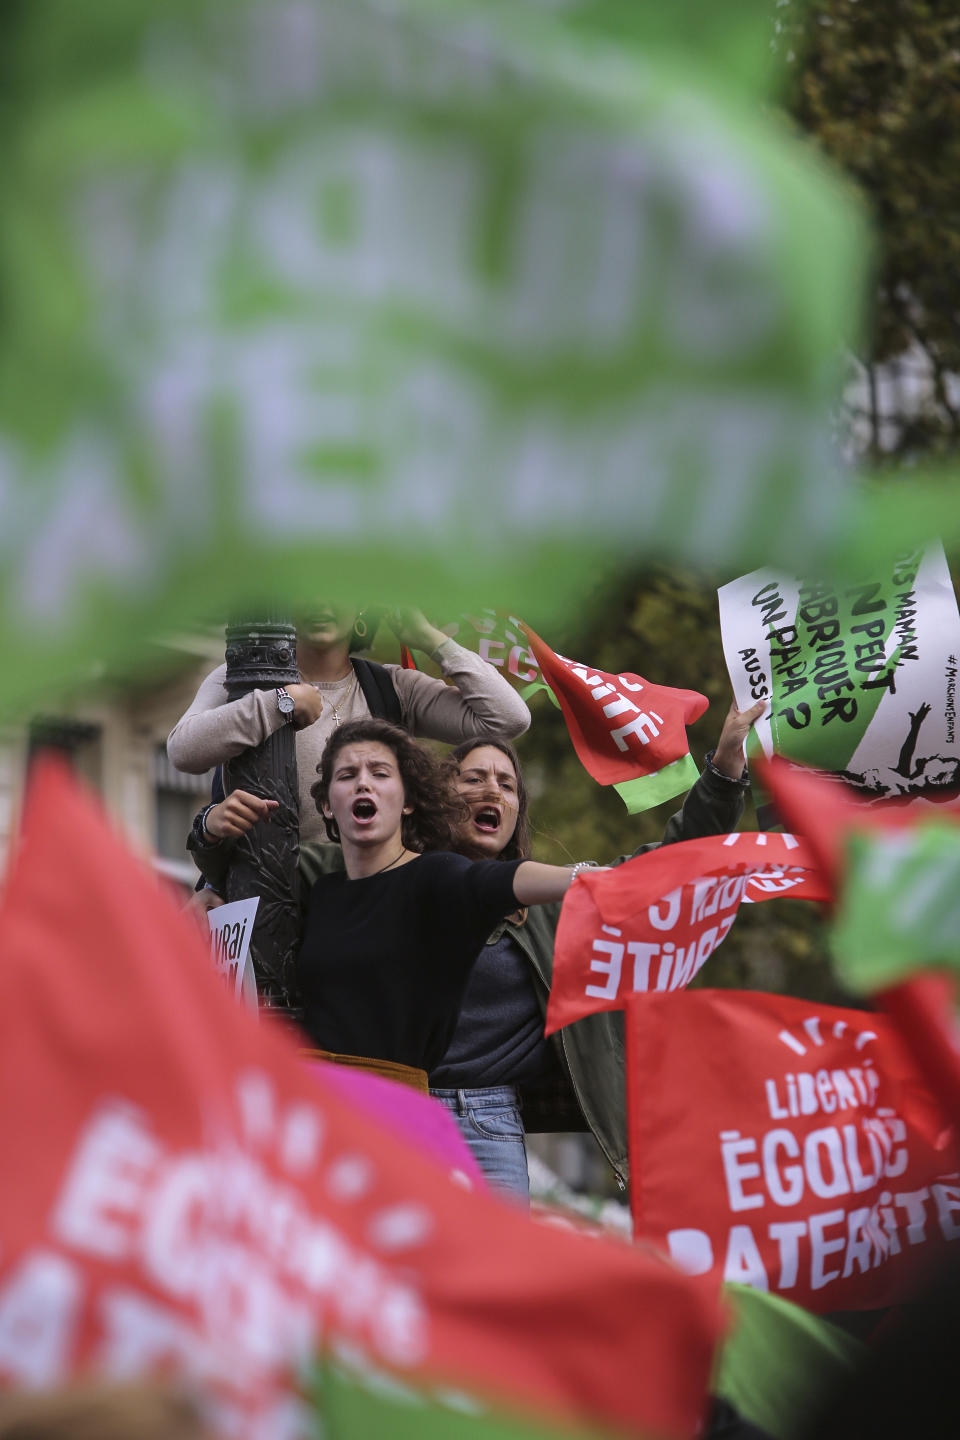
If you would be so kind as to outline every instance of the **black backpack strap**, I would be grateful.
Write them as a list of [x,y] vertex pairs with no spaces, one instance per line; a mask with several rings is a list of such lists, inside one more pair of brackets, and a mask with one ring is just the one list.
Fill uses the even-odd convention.
[[366,701],[371,715],[388,721],[396,725],[402,725],[402,714],[400,702],[389,670],[384,665],[358,657],[351,657],[351,663],[356,673],[359,685]]

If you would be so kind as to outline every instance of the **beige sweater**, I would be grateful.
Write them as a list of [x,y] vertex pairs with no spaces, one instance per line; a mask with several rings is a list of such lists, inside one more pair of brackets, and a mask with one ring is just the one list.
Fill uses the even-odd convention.
[[[531,719],[525,703],[493,666],[448,638],[431,656],[453,684],[417,671],[388,666],[399,699],[404,726],[416,736],[454,744],[469,738],[513,738],[527,730]],[[169,734],[167,745],[169,757],[176,768],[195,775],[234,757],[281,728],[286,721],[278,709],[276,690],[254,690],[234,701],[228,701],[225,685],[226,665],[222,665],[205,677],[194,701]],[[296,734],[302,841],[328,839],[310,791],[326,744],[336,725],[335,705],[342,723],[366,717],[370,712],[362,692],[351,676],[345,681],[317,686],[326,703],[318,720]]]

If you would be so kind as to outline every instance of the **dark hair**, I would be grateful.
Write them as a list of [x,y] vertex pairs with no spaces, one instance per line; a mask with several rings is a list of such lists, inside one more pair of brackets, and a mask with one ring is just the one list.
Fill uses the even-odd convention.
[[[453,849],[456,828],[462,819],[463,805],[453,789],[448,769],[404,730],[382,719],[368,718],[345,724],[337,728],[328,742],[321,761],[317,767],[319,778],[310,789],[321,815],[323,805],[329,803],[329,793],[336,757],[346,746],[364,742],[380,743],[389,749],[396,759],[407,805],[412,806],[412,814],[403,816],[401,831],[403,843],[407,848],[420,851]],[[340,834],[336,819],[323,816],[326,830],[331,841],[339,842]]]
[[502,860],[529,859],[531,852],[531,845],[528,809],[528,796],[517,752],[510,742],[496,738],[485,738],[481,737],[462,742],[449,752],[447,760],[453,771],[459,771],[463,759],[475,750],[486,747],[497,749],[509,759],[517,779],[517,821],[512,838],[496,858]]

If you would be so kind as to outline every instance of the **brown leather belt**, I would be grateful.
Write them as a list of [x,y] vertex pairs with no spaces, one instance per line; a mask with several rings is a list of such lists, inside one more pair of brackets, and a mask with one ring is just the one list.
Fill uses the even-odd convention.
[[338,1065],[355,1068],[377,1075],[383,1078],[407,1085],[423,1094],[429,1094],[429,1086],[427,1072],[419,1068],[406,1066],[390,1060],[333,1053],[320,1049],[303,1049],[299,1052],[304,1059],[321,1060]]

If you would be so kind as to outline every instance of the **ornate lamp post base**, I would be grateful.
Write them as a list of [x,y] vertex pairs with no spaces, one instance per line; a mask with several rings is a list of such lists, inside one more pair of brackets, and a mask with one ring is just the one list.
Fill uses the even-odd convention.
[[[294,961],[299,943],[299,792],[294,727],[288,723],[257,746],[249,749],[223,766],[226,792],[239,788],[278,802],[268,824],[259,824],[237,842],[227,879],[227,900],[261,897],[250,949],[262,1006],[300,1013]],[[254,689],[266,690],[298,681],[295,631],[290,621],[273,617],[229,625],[226,632],[226,687],[231,701]]]

